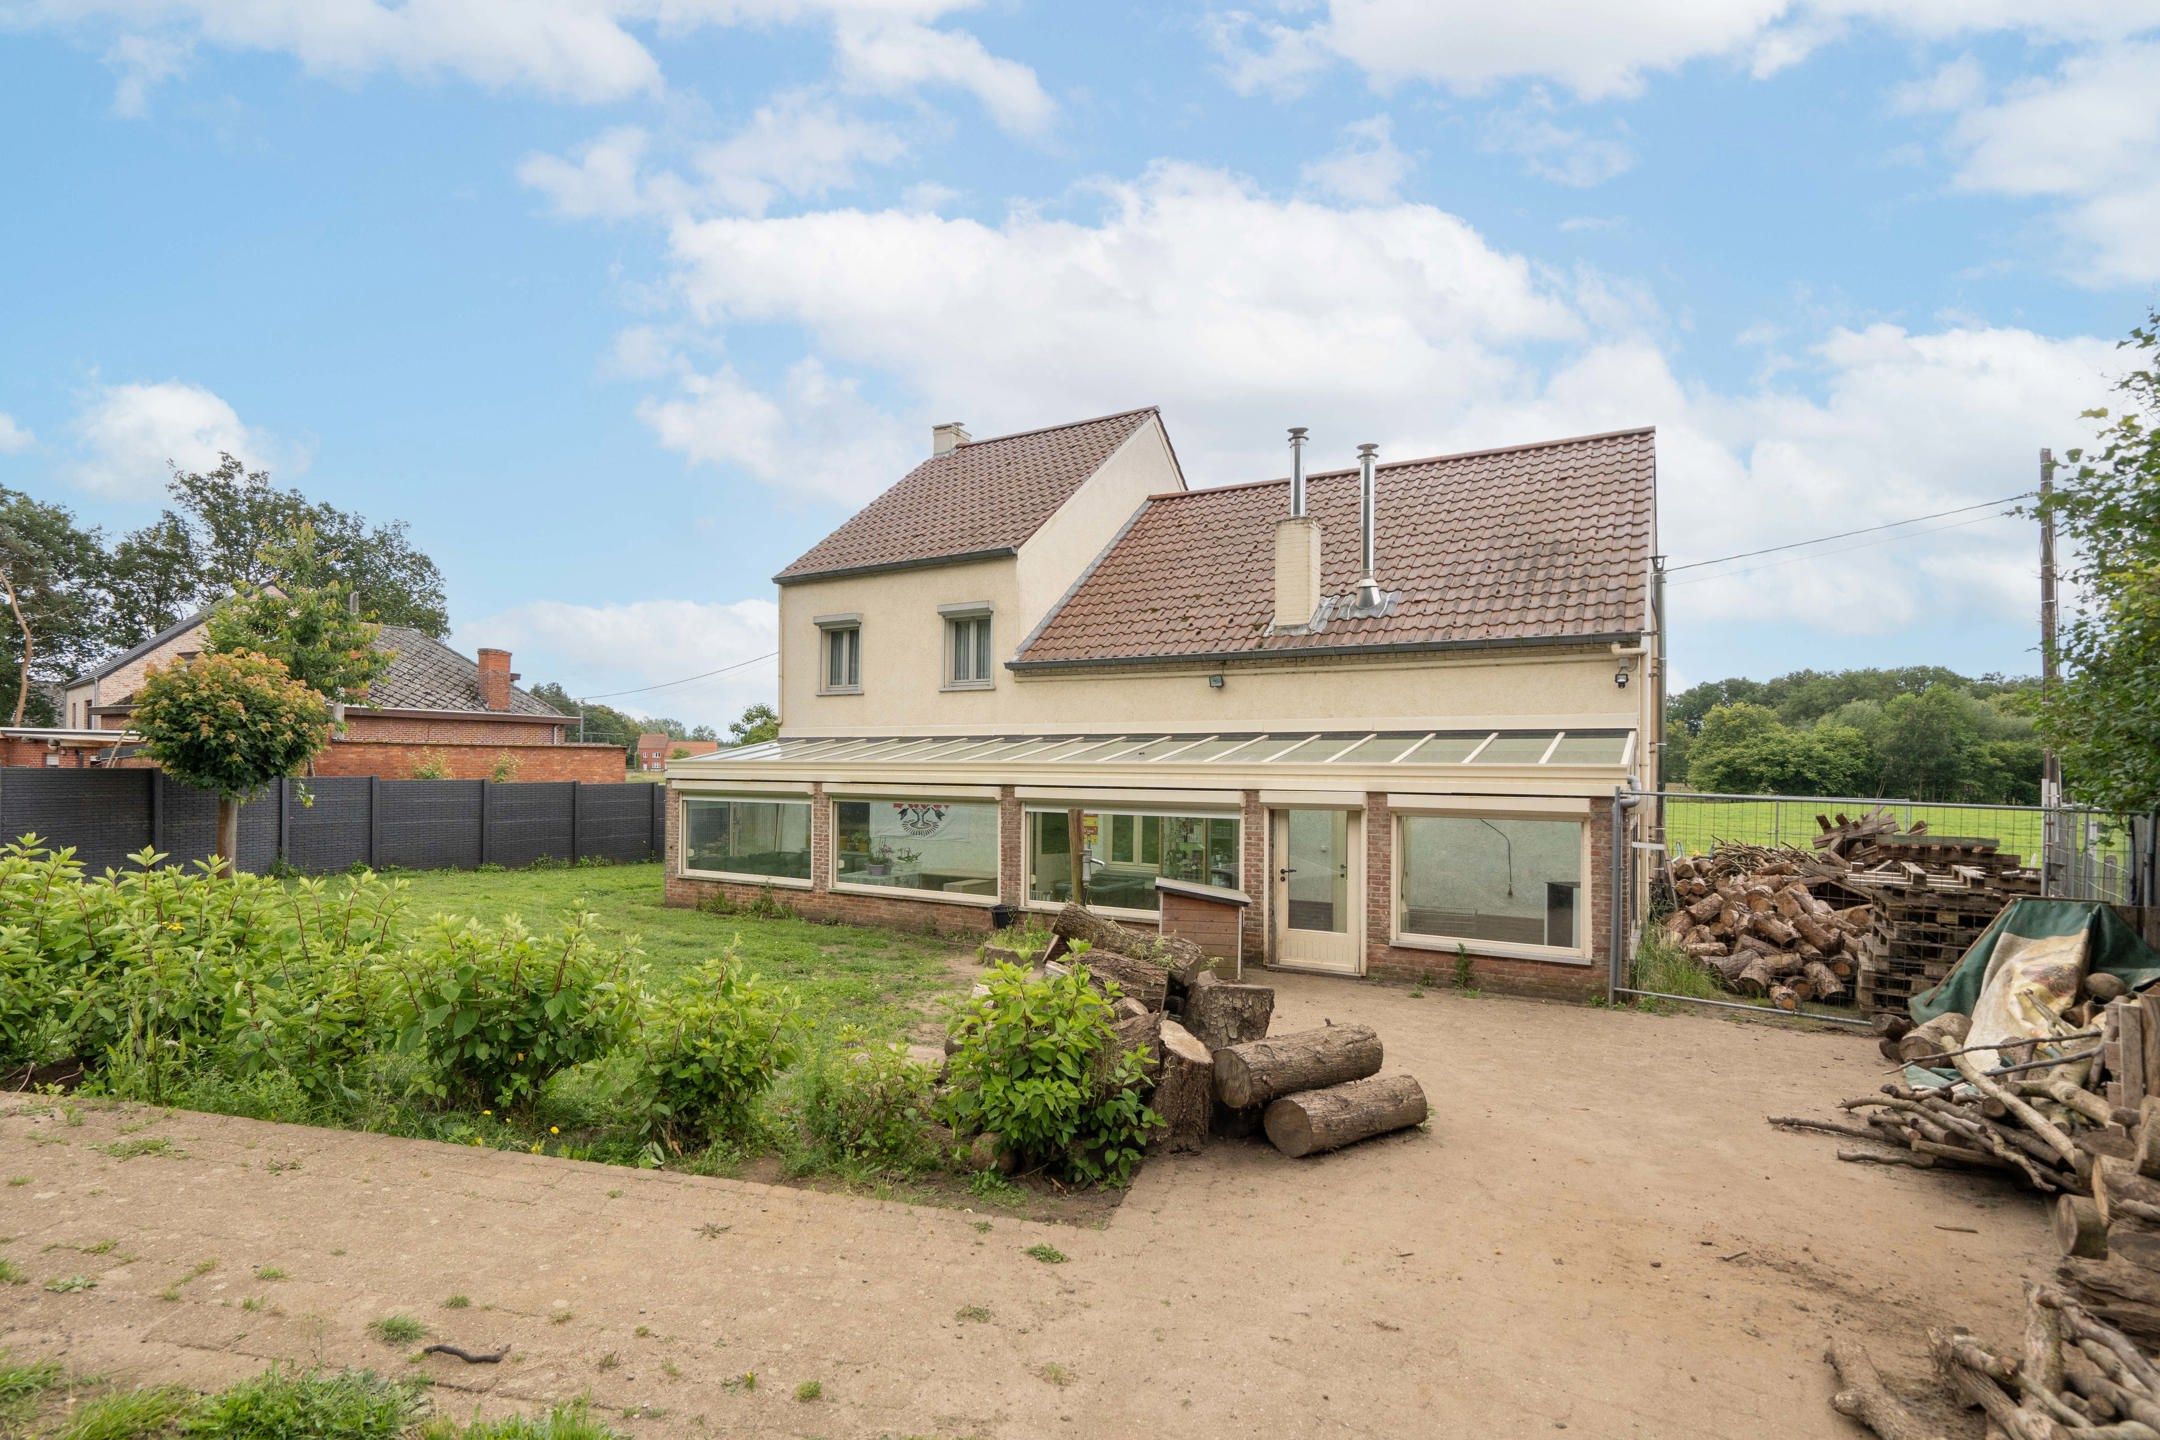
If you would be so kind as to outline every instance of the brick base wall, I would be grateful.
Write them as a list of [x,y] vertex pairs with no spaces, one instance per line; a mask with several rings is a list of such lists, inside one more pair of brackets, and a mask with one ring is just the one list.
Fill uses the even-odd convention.
[[410,779],[422,765],[440,765],[447,779],[493,779],[497,765],[507,756],[515,761],[515,781],[579,780],[596,783],[619,783],[625,781],[624,753],[620,746],[583,744],[423,744],[398,741],[360,740],[340,737],[316,758],[314,770],[317,775],[372,776],[384,779]]
[[554,744],[564,738],[564,722],[543,717],[459,717],[427,718],[381,715],[355,709],[348,711],[345,738],[356,741],[398,741],[427,744]]

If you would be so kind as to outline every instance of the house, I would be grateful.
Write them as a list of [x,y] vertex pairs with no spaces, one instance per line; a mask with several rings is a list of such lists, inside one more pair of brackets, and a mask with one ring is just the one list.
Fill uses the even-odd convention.
[[[415,628],[383,625],[374,644],[392,658],[361,704],[344,706],[343,727],[314,762],[314,774],[406,779],[422,773],[433,778],[622,781],[625,777],[622,746],[577,743],[576,722],[516,686],[509,651],[483,648],[473,660]],[[135,698],[151,666],[189,661],[202,650],[209,611],[202,611],[67,683],[60,694],[65,735],[110,736],[109,746],[88,763],[128,763],[134,737],[126,731]]]
[[719,748],[718,742],[709,740],[695,740],[673,737],[663,732],[644,732],[639,736],[636,751],[638,769],[647,772],[661,772],[671,758],[681,758],[711,753]]
[[1291,430],[1289,476],[1204,489],[1189,487],[1158,412],[1150,408],[988,440],[937,426],[932,456],[779,574],[781,735],[773,742],[670,763],[667,898],[677,905],[770,887],[806,916],[972,931],[1077,899],[1135,926],[1198,902],[1234,911],[1241,963],[1398,978],[1453,974],[1462,959],[1481,986],[1576,998],[1604,990],[1614,896],[1627,881],[1634,790],[1655,788],[1662,672],[1654,590],[1656,442],[1649,428],[1412,460],[1383,460],[1366,445],[1349,467],[1307,471],[1305,430]]

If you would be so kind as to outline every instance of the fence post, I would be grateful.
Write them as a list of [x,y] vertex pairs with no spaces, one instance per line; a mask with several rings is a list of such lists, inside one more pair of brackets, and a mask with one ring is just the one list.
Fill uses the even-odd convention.
[[276,828],[275,832],[273,870],[287,863],[289,845],[291,798],[293,782],[292,777],[282,777],[277,783]]
[[653,791],[648,839],[648,859],[659,859],[664,856],[665,842],[664,836],[666,815],[665,800],[666,783],[662,782],[648,787]]
[[380,777],[369,775],[367,791],[368,816],[366,862],[370,870],[377,869],[380,840]]
[[570,807],[569,822],[569,847],[571,863],[576,864],[581,858],[580,843],[580,818],[582,781],[573,779],[570,783],[569,802]]
[[164,775],[161,767],[153,767],[143,770],[148,786],[148,801],[147,810],[149,829],[148,845],[150,849],[160,853],[164,852],[163,781]]
[[479,788],[476,810],[478,829],[477,852],[477,864],[483,866],[489,863],[489,817],[488,782],[483,779],[474,782]]

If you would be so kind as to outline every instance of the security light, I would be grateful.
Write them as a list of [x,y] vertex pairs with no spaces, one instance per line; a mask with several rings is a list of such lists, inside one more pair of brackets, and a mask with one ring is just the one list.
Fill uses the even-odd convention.
[[1224,676],[1218,673],[1208,675],[1207,683],[1211,689],[1219,690],[1224,688]]

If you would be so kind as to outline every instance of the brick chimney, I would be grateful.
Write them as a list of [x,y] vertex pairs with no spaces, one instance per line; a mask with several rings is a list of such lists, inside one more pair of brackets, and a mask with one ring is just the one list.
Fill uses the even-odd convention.
[[518,678],[510,669],[511,654],[506,649],[480,648],[477,653],[479,693],[483,707],[490,711],[505,712],[510,709],[511,684]]
[[933,425],[933,456],[944,455],[969,442],[971,438],[964,426],[959,421]]

